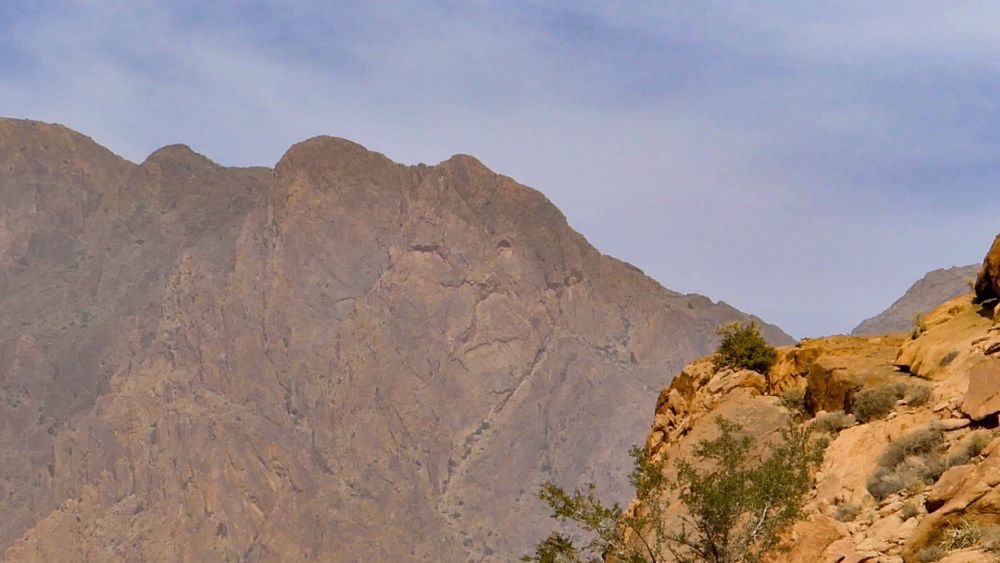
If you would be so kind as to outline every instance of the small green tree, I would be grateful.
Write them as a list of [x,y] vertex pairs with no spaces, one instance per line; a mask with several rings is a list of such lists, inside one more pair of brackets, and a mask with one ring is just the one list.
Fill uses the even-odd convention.
[[721,342],[713,358],[713,364],[717,370],[725,368],[748,369],[766,375],[776,360],[776,350],[765,341],[756,322],[751,322],[746,324],[732,323],[721,326],[717,332],[721,337]]
[[[657,563],[659,554],[663,552],[667,534],[663,524],[661,498],[669,486],[663,471],[663,460],[652,461],[643,447],[633,446],[629,452],[633,460],[633,469],[630,475],[630,482],[636,490],[636,496],[643,504],[644,509],[635,514],[626,513],[618,503],[606,507],[598,498],[593,484],[589,484],[571,494],[550,482],[543,483],[538,495],[552,509],[552,518],[575,521],[589,537],[588,543],[578,548],[568,536],[554,532],[537,545],[534,556],[524,556],[521,560],[548,563],[602,562],[608,556],[623,563]],[[653,532],[652,543],[642,535],[649,531]],[[630,543],[630,535],[635,541]]]
[[741,434],[741,426],[720,417],[716,419],[720,435],[714,439],[700,441],[694,452],[697,459],[708,464],[712,468],[706,472],[702,464],[695,465],[685,460],[678,460],[675,487],[688,511],[680,530],[668,534],[670,551],[680,563],[707,561],[713,563],[757,563],[778,546],[782,532],[802,516],[802,507],[805,496],[812,487],[811,470],[822,458],[822,453],[827,443],[825,439],[811,440],[809,429],[798,427],[792,422],[782,432],[782,440],[770,447],[770,454],[764,461],[757,461],[752,455],[756,445],[751,437]]
[[[524,556],[521,560],[548,563],[598,562],[607,557],[625,563],[657,563],[667,551],[681,563],[704,561],[715,563],[756,563],[777,546],[782,532],[802,515],[802,502],[812,485],[811,470],[821,458],[826,440],[812,440],[808,430],[790,423],[779,442],[770,447],[770,455],[762,461],[753,457],[754,439],[741,433],[741,426],[721,418],[715,419],[719,429],[718,438],[699,442],[694,452],[698,465],[682,460],[677,461],[677,478],[672,483],[664,477],[663,458],[652,460],[642,448],[632,447],[634,467],[630,478],[641,506],[633,513],[624,513],[618,503],[606,508],[597,497],[592,484],[571,494],[551,483],[544,483],[538,496],[550,506],[554,518],[575,521],[590,540],[579,549],[567,535],[554,533],[539,543],[533,556]],[[664,513],[667,494],[672,487],[688,510],[680,530],[667,530]]]

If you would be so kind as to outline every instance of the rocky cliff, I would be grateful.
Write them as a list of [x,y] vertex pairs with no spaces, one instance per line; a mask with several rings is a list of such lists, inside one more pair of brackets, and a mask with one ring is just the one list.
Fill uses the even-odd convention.
[[966,293],[970,290],[969,282],[975,279],[979,270],[979,264],[935,270],[928,273],[907,290],[904,295],[894,302],[889,308],[875,316],[865,320],[852,331],[853,336],[869,336],[899,332],[907,332],[913,329],[915,318],[934,309],[944,302]]
[[[598,481],[607,495],[627,498],[623,453],[641,432],[657,390],[685,363],[712,350],[718,324],[749,317],[704,297],[667,291],[636,268],[597,252],[541,194],[489,170],[470,156],[456,156],[436,166],[403,166],[349,141],[322,136],[292,147],[274,168],[223,168],[183,146],[165,147],[137,166],[60,126],[0,119],[0,501],[0,551],[7,560],[133,561],[138,560],[234,561],[509,560],[524,550],[545,515],[534,495],[538,481]],[[765,332],[776,343],[791,342],[780,330],[766,325]]]
[[[1000,281],[1000,236],[978,275],[977,291],[950,300],[926,315],[920,329],[911,333],[868,337],[839,336],[806,340],[793,347],[779,348],[778,360],[768,374],[773,387],[768,388],[762,375],[746,370],[715,370],[707,358],[688,365],[660,394],[646,445],[652,459],[664,459],[667,476],[672,478],[673,460],[691,458],[695,444],[717,434],[713,421],[717,415],[738,423],[761,444],[772,441],[791,418],[831,440],[806,503],[807,517],[784,536],[789,552],[773,554],[773,561],[802,562],[994,562],[1000,560],[1000,371],[1000,328],[993,319]],[[686,509],[673,494],[663,500],[668,526],[676,523]],[[629,510],[643,510],[635,501]],[[674,561],[668,553],[659,560]]]

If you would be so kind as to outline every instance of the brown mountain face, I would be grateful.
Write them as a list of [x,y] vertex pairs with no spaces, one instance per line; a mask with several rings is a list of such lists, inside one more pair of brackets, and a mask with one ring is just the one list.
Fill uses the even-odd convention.
[[[548,514],[534,495],[539,481],[598,482],[609,498],[628,498],[626,449],[643,432],[658,389],[686,362],[713,349],[716,325],[749,317],[722,303],[666,290],[634,267],[598,253],[540,193],[490,171],[470,156],[456,156],[436,166],[405,166],[344,140],[322,136],[292,147],[273,170],[223,168],[182,146],[166,147],[136,166],[61,126],[0,119],[0,507],[0,551],[9,560],[245,560],[250,561],[509,560],[528,548]],[[765,325],[765,334],[776,343],[791,342],[779,329]]]
[[883,312],[862,322],[851,333],[855,336],[869,336],[899,332],[909,332],[913,327],[915,317],[929,312],[944,302],[969,292],[969,280],[975,280],[980,268],[979,264],[935,270],[928,273],[907,290],[905,294]]

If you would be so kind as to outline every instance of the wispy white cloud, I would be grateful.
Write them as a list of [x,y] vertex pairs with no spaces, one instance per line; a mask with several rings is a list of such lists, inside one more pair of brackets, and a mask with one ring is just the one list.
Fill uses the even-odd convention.
[[702,292],[768,318],[798,335],[843,331],[889,303],[926,269],[976,261],[996,229],[1000,205],[991,182],[1000,166],[996,67],[1000,38],[993,32],[1000,10],[989,3],[847,2],[820,10],[815,3],[711,2],[702,3],[510,2],[334,3],[273,0],[207,3],[100,0],[91,2],[7,3],[0,13],[0,113],[67,123],[135,161],[164,144],[183,141],[225,164],[273,164],[290,144],[321,132],[346,136],[404,162],[438,162],[459,151],[475,154],[493,168],[543,190],[600,249],[635,263],[673,289]]

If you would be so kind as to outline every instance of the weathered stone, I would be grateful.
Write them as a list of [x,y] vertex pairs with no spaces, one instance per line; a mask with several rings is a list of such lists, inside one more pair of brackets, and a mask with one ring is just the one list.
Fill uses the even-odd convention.
[[773,561],[777,563],[793,563],[807,561],[819,561],[826,550],[835,542],[847,536],[847,531],[843,523],[839,522],[828,516],[817,514],[806,520],[796,523],[789,535],[787,542],[790,547],[789,551],[775,555]]
[[1000,234],[995,239],[989,251],[984,259],[982,266],[977,276],[974,288],[977,300],[981,302],[997,298],[1000,294]]
[[[689,361],[713,350],[717,325],[750,317],[706,298],[667,291],[637,269],[593,249],[543,195],[491,171],[469,156],[456,156],[436,166],[404,166],[348,141],[323,136],[291,147],[275,168],[223,168],[183,146],[164,147],[138,166],[59,126],[0,119],[0,492],[3,503],[0,548],[9,560],[399,560],[412,561],[511,560],[527,550],[549,517],[539,506],[534,487],[548,478],[570,486],[593,479],[608,498],[627,498],[629,461],[623,454],[648,427],[654,389]],[[779,344],[793,341],[767,325],[764,334]]]
[[945,471],[927,494],[925,502],[928,511],[932,512],[936,510],[961,491],[966,480],[975,471],[975,465],[968,464],[952,467]]
[[988,358],[973,366],[969,373],[969,387],[961,406],[962,411],[975,420],[981,420],[1000,411],[1000,358]]

